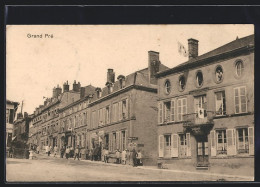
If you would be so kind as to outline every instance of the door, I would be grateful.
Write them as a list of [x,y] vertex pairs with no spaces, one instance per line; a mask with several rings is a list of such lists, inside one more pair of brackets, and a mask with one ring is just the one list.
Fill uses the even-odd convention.
[[171,135],[166,135],[164,136],[165,140],[164,143],[165,141],[164,150],[164,157],[170,158],[171,156]]
[[197,166],[202,166],[200,167],[207,166],[209,165],[208,150],[208,140],[207,136],[200,136],[198,137],[197,138]]

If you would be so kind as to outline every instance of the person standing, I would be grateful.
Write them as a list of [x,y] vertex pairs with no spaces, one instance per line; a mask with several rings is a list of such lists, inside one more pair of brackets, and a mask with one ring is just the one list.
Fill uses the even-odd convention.
[[73,158],[74,152],[74,148],[72,146],[68,148],[70,148],[70,158]]
[[50,155],[50,148],[47,144],[46,149],[46,151],[49,157]]
[[86,154],[86,160],[90,159],[89,158],[89,150],[87,145],[85,152]]
[[104,162],[107,163],[108,163],[108,161],[109,157],[108,159],[109,152],[107,148],[105,148],[104,153]]
[[116,163],[119,164],[120,162],[120,152],[117,148],[116,153]]
[[68,145],[65,152],[66,156],[66,159],[68,159],[70,155],[70,149]]
[[60,157],[63,158],[65,150],[64,146],[62,146],[60,150]]
[[78,144],[75,150],[74,157],[74,161],[76,158],[77,157],[79,161],[79,155],[80,149],[79,151],[79,146]]
[[124,164],[125,166],[126,162],[126,150],[123,150],[121,154],[121,158],[122,164]]
[[143,165],[142,160],[142,154],[140,150],[138,150],[137,155],[137,165],[143,166],[141,165]]
[[36,151],[37,149],[37,154],[39,154],[40,148],[40,146],[37,146]]
[[86,149],[84,147],[80,149],[80,158],[84,160],[86,159]]
[[137,158],[137,153],[134,147],[132,153],[133,167],[136,167],[137,165],[137,159],[136,156]]
[[57,144],[54,148],[54,156],[55,158],[58,152],[58,149]]

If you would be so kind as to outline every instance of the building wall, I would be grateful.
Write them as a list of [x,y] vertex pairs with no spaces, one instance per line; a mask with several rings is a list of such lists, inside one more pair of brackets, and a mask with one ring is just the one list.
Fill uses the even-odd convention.
[[[214,117],[214,127],[210,130],[219,130],[234,129],[236,132],[233,136],[237,136],[237,129],[243,127],[247,128],[250,127],[254,127],[254,53],[244,53],[243,55],[230,57],[229,59],[223,60],[217,60],[213,63],[192,69],[188,69],[185,71],[163,77],[158,80],[159,96],[159,103],[164,101],[186,97],[187,99],[187,114],[195,113],[194,100],[194,96],[197,96],[206,94],[207,102],[207,111],[216,111],[216,107],[215,92],[220,91],[225,91],[226,105],[226,116]],[[239,168],[239,167],[243,168],[246,164],[242,163],[240,159],[241,155],[236,152],[235,155],[229,155],[219,156],[221,155],[211,156],[211,137],[208,133],[208,151],[210,156],[209,160],[211,167],[224,166],[219,162],[224,163],[231,162],[230,167]],[[174,163],[178,167],[178,163],[182,163],[184,167],[194,166],[196,162],[195,156],[197,153],[197,143],[193,135],[191,133],[191,156],[186,159],[174,158],[173,157],[166,159],[162,157],[158,160],[170,163]],[[235,107],[234,88],[242,86],[246,86],[247,112],[242,114],[235,114]],[[177,134],[183,132],[183,122],[177,120],[174,122],[170,122],[158,125],[158,135],[169,134]],[[243,75],[239,78],[235,75],[235,64],[238,60],[242,60],[244,65]],[[215,82],[215,70],[218,65],[221,65],[224,73],[222,82],[218,83]],[[196,73],[198,70],[202,70],[204,81],[201,87],[196,87]],[[249,154],[243,154],[242,157],[246,159],[247,166],[253,171],[253,161],[254,157]],[[180,75],[184,75],[186,78],[186,85],[184,91],[180,91],[178,86],[179,84],[179,79]],[[165,89],[164,85],[166,80],[170,80],[171,84],[171,90],[170,94],[165,94]],[[175,114],[177,114],[177,105],[175,105]],[[237,138],[235,139],[237,147]]]

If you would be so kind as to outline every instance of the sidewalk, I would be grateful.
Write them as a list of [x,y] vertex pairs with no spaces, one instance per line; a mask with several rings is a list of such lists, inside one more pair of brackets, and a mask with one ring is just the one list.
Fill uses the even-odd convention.
[[[216,176],[220,178],[228,178],[231,180],[235,178],[239,178],[245,181],[253,181],[255,177],[236,175],[225,174],[219,173],[214,173],[209,171],[211,170],[199,171],[186,171],[182,170],[166,169],[160,169],[156,167],[158,166],[137,166],[136,169],[149,170],[160,171],[165,172],[178,173],[193,174],[200,176],[198,175]],[[107,165],[117,167],[133,168],[133,166],[131,165],[127,165],[111,163],[105,163],[101,161],[82,160],[80,160],[80,162],[95,163],[93,164]],[[57,157],[54,157],[52,153],[50,156],[49,156],[42,153],[38,154],[36,154],[36,156],[55,159],[60,159],[60,155],[57,155]],[[69,160],[74,160],[73,158],[69,158]]]

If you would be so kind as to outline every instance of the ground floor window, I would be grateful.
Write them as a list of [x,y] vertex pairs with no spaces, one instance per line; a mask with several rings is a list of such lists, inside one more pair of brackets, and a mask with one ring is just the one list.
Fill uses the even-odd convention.
[[179,157],[186,157],[187,155],[187,143],[186,134],[179,134],[179,141],[180,139],[179,144]]
[[239,128],[241,129],[237,129],[237,141],[238,139],[237,143],[238,142],[237,148],[238,153],[249,153],[249,149],[248,134],[248,129],[246,128]]
[[171,157],[171,135],[164,135],[164,157]]
[[226,134],[226,130],[216,130],[217,144],[217,155],[226,155],[227,153],[227,147]]

